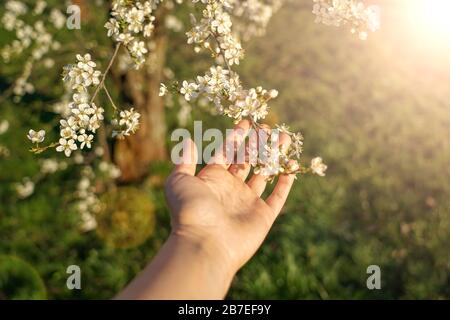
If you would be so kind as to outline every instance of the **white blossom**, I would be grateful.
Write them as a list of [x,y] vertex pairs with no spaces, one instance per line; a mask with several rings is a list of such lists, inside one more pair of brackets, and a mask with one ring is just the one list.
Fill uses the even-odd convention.
[[80,149],[84,149],[85,146],[90,149],[91,147],[91,143],[93,140],[94,136],[91,134],[86,133],[86,130],[82,128],[78,134],[77,140],[81,143],[80,145]]
[[115,0],[112,5],[111,18],[104,26],[108,30],[107,34],[117,42],[123,43],[134,63],[136,70],[146,61],[144,55],[149,51],[145,44],[141,39],[150,37],[153,33],[154,29],[154,22],[155,18],[152,14],[154,10],[162,1],[156,0],[141,2],[143,1],[131,1]]
[[317,157],[311,160],[311,168],[312,172],[320,176],[325,176],[325,171],[327,170],[327,166],[323,163],[323,161],[321,157]]
[[93,230],[97,227],[97,222],[95,218],[95,214],[100,211],[100,201],[95,192],[95,188],[93,185],[92,180],[96,177],[93,169],[89,166],[85,166],[82,170],[80,179],[77,185],[77,188],[75,194],[78,199],[75,206],[80,215],[80,227],[81,231],[86,232]]
[[155,28],[153,23],[150,23],[146,24],[143,28],[143,36],[146,37],[150,37],[152,34],[154,30],[154,28]]
[[139,9],[135,7],[134,7],[127,11],[125,15],[125,20],[128,24],[128,30],[137,33],[141,31],[143,27],[142,25],[144,20],[144,11]]
[[110,18],[109,21],[103,26],[108,30],[107,32],[107,36],[109,37],[114,36],[119,34],[120,29],[118,21],[114,18]]
[[[197,76],[194,82],[183,81],[179,91],[184,96],[181,105],[199,96],[202,102],[204,98],[213,103],[217,112],[228,116],[237,122],[243,119],[249,119],[255,129],[260,130],[259,124],[268,114],[270,101],[278,96],[278,91],[274,89],[267,90],[259,86],[255,88],[246,89],[241,82],[239,76],[231,67],[240,63],[244,56],[244,51],[240,42],[241,38],[247,39],[251,35],[261,35],[269,19],[283,1],[279,0],[192,0],[193,3],[200,3],[204,5],[201,20],[191,15],[192,28],[186,34],[188,44],[193,44],[196,53],[203,49],[211,53],[219,65],[211,67],[204,75]],[[289,174],[304,173],[309,171],[300,165],[299,161],[303,150],[303,138],[301,134],[291,132],[286,125],[280,125],[268,135],[269,144],[263,144],[262,152],[257,148],[250,148],[249,153],[254,172],[270,179],[279,174]],[[312,170],[317,174],[323,175],[326,169],[324,163],[316,161]],[[277,144],[280,132],[290,137],[290,143],[283,145]],[[234,24],[232,16],[238,16],[238,23]],[[369,19],[371,23],[372,29],[376,28],[376,23]],[[248,25],[240,24],[244,21],[251,21]],[[316,4],[327,1],[315,0]],[[341,0],[334,0],[335,4]]]
[[139,127],[139,119],[141,115],[136,111],[132,108],[127,110],[120,111],[119,116],[121,117],[118,119],[114,119],[112,123],[120,128],[117,130],[113,130],[113,137],[118,137],[116,138],[122,139],[131,134],[134,134]]
[[24,199],[28,197],[34,193],[35,187],[35,183],[28,178],[24,178],[22,182],[23,183],[18,183],[15,185],[15,189],[17,194],[19,198]]
[[18,16],[26,14],[28,12],[28,8],[27,7],[24,3],[20,1],[11,0],[6,2],[5,8],[9,11],[17,15]]
[[33,131],[35,130],[30,129],[27,135],[27,138],[33,143],[41,143],[44,141],[45,137],[45,130]]
[[224,34],[228,34],[231,30],[232,23],[229,14],[226,13],[219,10],[215,10],[217,11],[214,11],[214,16],[210,24],[213,31],[214,31],[221,35]]
[[180,32],[183,28],[183,22],[179,20],[176,16],[172,15],[167,15],[165,18],[164,23],[166,28],[175,32]]
[[81,213],[81,223],[80,227],[81,231],[86,232],[88,232],[97,228],[97,222],[93,214],[92,214],[87,211],[87,207],[84,202],[78,202],[78,207]]
[[53,8],[50,14],[50,20],[57,29],[61,29],[66,23],[66,17],[60,10]]
[[350,25],[352,33],[358,33],[361,40],[366,40],[368,36],[369,31],[374,32],[379,29],[380,25],[379,16],[377,7],[371,6],[366,8],[361,1],[355,0],[313,0],[314,4],[313,8],[313,12],[316,16],[316,22],[331,26]]
[[42,174],[50,174],[54,173],[60,169],[60,167],[58,161],[54,159],[45,159],[41,161],[41,168],[40,170]]
[[98,85],[100,82],[101,71],[95,70],[96,63],[91,60],[91,54],[86,54],[83,56],[77,53],[76,57],[77,59],[77,63],[73,65],[68,65],[64,67],[63,74],[63,80],[71,84],[72,89],[76,90],[79,92],[85,92],[87,88],[92,85]]
[[198,85],[195,83],[188,83],[187,81],[183,81],[182,88],[180,89],[180,93],[183,94],[186,100],[189,101],[193,98],[196,98],[198,95],[197,91],[198,89]]
[[56,26],[60,26],[60,20],[57,20],[57,15],[56,11],[50,12],[50,21],[37,20],[34,18],[30,19],[29,15],[36,16],[42,14],[46,7],[46,3],[41,0],[37,1],[34,8],[28,7],[29,6],[21,1],[8,0],[5,5],[5,10],[0,22],[6,31],[13,32],[15,37],[10,43],[6,43],[0,50],[0,56],[6,64],[16,56],[18,56],[27,50],[27,58],[23,64],[23,69],[22,71],[12,86],[12,91],[15,101],[20,101],[21,97],[34,92],[34,86],[28,81],[32,70],[36,63],[48,53],[53,50],[58,50],[60,45],[53,37],[49,29],[54,28],[56,22]]
[[165,96],[167,93],[167,88],[165,84],[163,83],[160,84],[159,95],[160,97]]
[[126,33],[121,33],[117,35],[115,39],[117,42],[121,42],[125,45],[128,46],[135,38],[131,33],[125,32]]
[[45,9],[47,6],[47,5],[46,1],[42,0],[37,0],[36,3],[34,10],[33,8],[33,13],[34,15],[38,15],[42,14]]
[[0,123],[0,135],[1,135],[7,132],[9,128],[9,122],[6,120],[2,120]]
[[74,139],[69,139],[69,140],[62,138],[59,139],[59,144],[56,148],[56,151],[60,152],[64,152],[64,154],[68,157],[70,156],[72,152],[78,149],[77,145],[75,143]]
[[101,161],[99,165],[99,170],[107,175],[108,175],[108,177],[112,179],[116,179],[120,177],[121,173],[120,169],[112,163],[107,162],[105,161]]
[[142,41],[133,41],[130,46],[129,49],[133,56],[134,55],[136,57],[141,57],[146,53],[148,52],[147,48],[145,47],[145,43]]

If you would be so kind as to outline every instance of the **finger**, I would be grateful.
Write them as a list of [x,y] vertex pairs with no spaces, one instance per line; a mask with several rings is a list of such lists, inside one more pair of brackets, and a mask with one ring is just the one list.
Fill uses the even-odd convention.
[[237,154],[235,158],[235,162],[229,168],[229,172],[235,176],[243,181],[246,180],[250,172],[252,164],[256,164],[256,158],[258,149],[258,145],[263,144],[266,142],[271,131],[270,126],[262,124],[264,125],[260,125],[261,130],[256,131],[252,130],[247,133],[248,138],[248,144],[246,140],[239,148]]
[[196,171],[198,157],[197,153],[197,149],[195,143],[189,138],[183,141],[183,153],[179,163],[176,166],[173,171],[173,173],[180,173],[188,175],[194,176]]
[[232,164],[228,170],[229,172],[239,179],[243,181],[245,181],[248,176],[250,172],[251,167],[249,163],[247,162],[240,164]]
[[[256,164],[256,159],[252,157],[258,156],[257,152],[261,152],[263,150],[259,147],[266,144],[271,131],[271,127],[265,124],[260,125],[261,129],[262,130],[258,130],[258,134],[250,137],[250,148],[254,148],[256,153],[251,152],[252,156],[251,163]],[[248,180],[247,184],[260,198],[263,193],[267,185],[267,177],[257,174],[253,174],[249,181]]]
[[234,128],[232,132],[227,136],[225,142],[216,154],[212,158],[209,164],[215,165],[219,165],[226,169],[231,165],[233,161],[235,156],[236,150],[238,150],[245,141],[245,139],[251,127],[251,124],[249,120],[241,120]]
[[267,198],[266,203],[271,207],[275,218],[279,214],[285,203],[292,186],[295,179],[295,175],[282,175],[278,177],[278,181],[271,195]]
[[[279,213],[284,205],[296,175],[280,175],[277,183],[273,191],[270,196],[266,199],[266,203],[271,207],[276,217]],[[280,132],[277,147],[288,148],[291,143],[291,139],[289,135],[283,132]]]
[[[247,184],[258,196],[262,195],[267,185],[267,177],[259,174],[254,174],[251,178]],[[269,126],[265,125],[262,125],[262,129],[264,130],[266,134],[258,134],[259,143],[264,147],[268,140],[269,136],[272,132]],[[275,147],[278,147],[280,144],[286,147],[290,146],[291,140],[290,136],[284,133],[280,133],[278,141],[275,142]],[[260,148],[258,152],[262,152],[262,148]]]
[[263,193],[265,189],[267,184],[267,180],[266,177],[258,174],[253,174],[253,175],[248,182],[247,184],[260,198]]
[[285,148],[288,148],[291,143],[292,140],[290,136],[287,134],[283,132],[282,131],[279,135],[279,140],[277,144],[277,146],[281,145],[282,146]]

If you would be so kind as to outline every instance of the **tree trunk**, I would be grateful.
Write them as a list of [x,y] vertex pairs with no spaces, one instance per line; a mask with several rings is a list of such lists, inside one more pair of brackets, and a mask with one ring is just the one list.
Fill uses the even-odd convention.
[[166,150],[166,128],[164,106],[164,101],[162,97],[159,97],[159,88],[162,81],[167,45],[167,37],[162,29],[156,26],[154,35],[151,37],[154,44],[151,50],[151,54],[145,64],[139,71],[134,70],[130,71],[126,74],[125,85],[126,93],[131,102],[132,106],[139,111],[141,115],[139,128],[135,134],[130,136],[123,140],[118,140],[114,149],[114,161],[120,169],[122,173],[121,182],[132,182],[140,180],[148,174],[149,170],[149,166],[151,162],[166,159],[167,155]]

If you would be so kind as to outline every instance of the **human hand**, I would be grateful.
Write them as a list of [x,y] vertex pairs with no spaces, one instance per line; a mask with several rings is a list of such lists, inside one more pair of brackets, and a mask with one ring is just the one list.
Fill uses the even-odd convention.
[[[261,196],[267,184],[266,179],[259,175],[254,175],[246,182],[251,168],[249,163],[241,164],[230,164],[221,157],[216,155],[213,163],[209,164],[196,174],[197,154],[195,145],[191,139],[185,149],[190,150],[183,158],[182,164],[177,165],[169,177],[166,184],[166,195],[172,215],[172,235],[181,238],[186,242],[201,243],[211,257],[216,260],[232,275],[249,260],[259,248],[281,210],[285,202],[294,180],[294,175],[281,175],[271,195],[264,201]],[[236,127],[231,137],[239,144],[239,135],[247,133],[251,126],[249,121],[243,120]],[[287,146],[290,142],[290,138],[287,134],[281,133],[279,143]]]
[[[262,176],[254,175],[246,182],[250,169],[250,163],[236,164],[229,164],[225,157],[219,152],[210,163],[196,175],[197,154],[195,145],[190,139],[185,147],[182,161],[173,171],[166,182],[166,195],[172,215],[172,233],[149,265],[118,295],[115,299],[220,299],[224,297],[236,272],[247,262],[260,246],[285,202],[294,180],[294,175],[281,175],[271,195],[264,201],[261,196],[266,186],[266,179]],[[248,121],[241,121],[227,140],[239,149],[240,145],[251,126]],[[288,146],[291,138],[286,134],[280,133],[279,144]]]

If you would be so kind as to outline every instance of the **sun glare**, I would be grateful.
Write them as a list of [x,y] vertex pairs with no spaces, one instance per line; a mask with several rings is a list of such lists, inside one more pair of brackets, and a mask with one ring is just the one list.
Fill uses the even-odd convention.
[[411,0],[410,3],[413,14],[412,13],[413,24],[415,24],[418,32],[430,40],[437,41],[441,41],[450,43],[450,0]]

